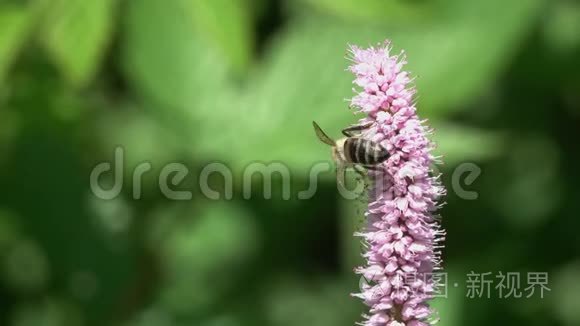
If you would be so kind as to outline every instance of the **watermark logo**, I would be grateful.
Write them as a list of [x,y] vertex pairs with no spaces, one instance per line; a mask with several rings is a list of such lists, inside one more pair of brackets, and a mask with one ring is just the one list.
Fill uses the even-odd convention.
[[[344,174],[335,172],[335,168],[331,162],[326,161],[314,163],[307,172],[307,183],[305,187],[302,182],[292,182],[299,178],[303,181],[305,175],[302,171],[299,176],[294,176],[290,168],[282,162],[253,162],[244,167],[242,171],[234,171],[224,163],[218,162],[211,162],[202,167],[197,178],[198,191],[209,200],[232,200],[234,196],[234,187],[241,190],[243,199],[249,199],[253,196],[260,196],[265,199],[272,199],[274,187],[278,187],[281,192],[280,196],[282,200],[291,200],[294,194],[298,200],[307,200],[313,198],[318,190],[320,181],[325,175],[337,178],[337,188],[340,195],[346,200],[355,200],[361,197],[367,191],[373,191],[378,194],[383,191],[386,184],[375,184],[371,186],[351,169],[347,170],[349,176],[354,176],[354,178],[344,178]],[[90,189],[97,198],[105,200],[110,200],[119,196],[125,186],[127,170],[125,166],[125,149],[119,146],[114,149],[112,162],[102,162],[95,165],[90,174]],[[177,162],[172,162],[162,166],[157,177],[157,185],[162,195],[168,199],[179,201],[190,200],[194,197],[191,190],[178,190],[185,180],[193,174],[185,164]],[[475,163],[461,163],[451,173],[451,191],[461,199],[474,200],[478,198],[478,192],[469,189],[481,174],[481,170]],[[141,199],[143,194],[143,176],[154,169],[150,162],[145,161],[137,164],[129,174],[133,199]],[[209,179],[219,177],[223,182],[223,186],[218,189],[213,189]],[[255,190],[256,179],[261,180],[261,194]],[[233,176],[241,176],[240,184],[236,184]],[[302,184],[301,189],[292,189],[298,184]],[[435,166],[434,175],[439,174]],[[355,182],[347,182],[354,179]]]
[[[477,272],[472,271],[464,275],[464,283],[465,297],[469,299],[484,298],[489,299],[493,298],[506,299],[513,298],[518,299],[522,298],[527,299],[534,297],[542,299],[551,291],[549,287],[549,278],[547,272],[529,272],[525,273],[517,272]],[[359,281],[359,290],[366,296],[376,299],[389,295],[395,291],[405,291],[408,295],[425,294],[433,298],[448,298],[449,281],[448,272],[434,272],[432,273],[404,273],[387,276],[382,274],[362,276]],[[451,286],[455,288],[460,288],[460,283],[454,282]],[[525,284],[522,280],[525,276]]]

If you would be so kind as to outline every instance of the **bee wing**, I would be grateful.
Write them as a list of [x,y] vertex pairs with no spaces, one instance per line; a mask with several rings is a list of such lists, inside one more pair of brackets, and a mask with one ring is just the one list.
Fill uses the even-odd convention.
[[313,121],[313,125],[317,136],[321,141],[331,146],[335,146],[335,142],[328,136],[324,133],[317,123]]

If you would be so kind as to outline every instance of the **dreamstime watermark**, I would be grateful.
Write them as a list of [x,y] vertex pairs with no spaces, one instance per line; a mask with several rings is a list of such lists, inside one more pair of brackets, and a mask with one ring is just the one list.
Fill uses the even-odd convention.
[[[335,173],[335,168],[329,161],[314,163],[308,170],[307,186],[302,189],[291,189],[299,183],[293,182],[293,178],[290,168],[282,162],[253,162],[244,167],[241,174],[235,172],[228,166],[220,162],[214,162],[204,165],[197,177],[197,184],[202,195],[211,200],[234,199],[234,175],[241,175],[241,185],[235,189],[240,189],[244,200],[260,194],[254,188],[256,184],[253,179],[260,176],[262,183],[261,192],[264,199],[272,199],[274,185],[280,188],[282,200],[291,200],[294,193],[299,200],[306,200],[314,197],[319,188],[319,181],[324,173]],[[125,178],[125,149],[119,146],[115,148],[112,162],[102,162],[95,165],[90,174],[90,189],[97,198],[105,200],[110,200],[119,196],[124,188]],[[177,190],[190,174],[190,170],[184,163],[172,162],[162,166],[157,178],[159,190],[167,199],[183,201],[192,199],[194,193],[190,190]],[[475,163],[461,163],[451,173],[451,192],[463,200],[474,200],[478,198],[478,193],[465,187],[471,186],[481,174],[481,170]],[[358,180],[351,186],[340,172],[337,176],[337,188],[341,196],[349,201],[359,198],[366,190],[382,192],[384,185],[377,184],[368,189],[369,185],[365,182]],[[150,162],[141,162],[135,166],[130,174],[133,199],[141,199],[143,192],[143,177],[154,169]],[[219,176],[223,182],[219,190],[211,187],[210,178]],[[101,184],[103,176],[112,176],[112,184],[105,187]],[[434,175],[440,174],[435,165]],[[302,171],[299,179],[303,179]]]

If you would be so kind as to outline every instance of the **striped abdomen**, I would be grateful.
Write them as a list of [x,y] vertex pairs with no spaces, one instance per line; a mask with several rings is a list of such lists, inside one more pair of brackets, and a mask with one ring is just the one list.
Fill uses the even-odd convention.
[[344,144],[344,154],[347,161],[354,163],[365,165],[376,165],[386,160],[389,155],[386,149],[379,144],[373,141],[357,137],[350,138],[347,138]]

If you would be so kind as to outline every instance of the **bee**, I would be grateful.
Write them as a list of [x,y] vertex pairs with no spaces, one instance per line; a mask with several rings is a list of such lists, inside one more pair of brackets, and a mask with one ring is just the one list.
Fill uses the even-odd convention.
[[316,135],[322,142],[332,146],[332,154],[333,158],[337,163],[337,169],[344,175],[346,166],[352,165],[357,173],[364,177],[361,167],[370,170],[378,170],[378,165],[389,159],[389,154],[387,150],[377,142],[370,140],[354,134],[356,132],[361,132],[369,127],[373,124],[357,125],[341,130],[345,137],[336,141],[332,140],[320,127],[317,123],[313,121],[313,125]]

